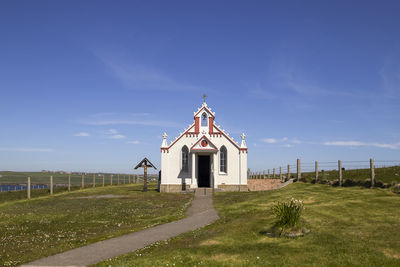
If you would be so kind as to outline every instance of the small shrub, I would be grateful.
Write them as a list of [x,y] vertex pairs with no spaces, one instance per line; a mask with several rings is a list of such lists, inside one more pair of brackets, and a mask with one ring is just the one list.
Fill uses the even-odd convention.
[[343,182],[343,186],[345,187],[354,186],[358,185],[358,182],[351,179],[345,179]]
[[301,200],[297,200],[293,198],[291,198],[291,200],[287,202],[278,202],[272,207],[272,211],[278,220],[277,225],[284,227],[293,227],[297,225],[299,223],[302,212],[304,208],[303,202]]
[[400,184],[395,184],[397,185],[393,186],[392,191],[395,193],[400,194]]

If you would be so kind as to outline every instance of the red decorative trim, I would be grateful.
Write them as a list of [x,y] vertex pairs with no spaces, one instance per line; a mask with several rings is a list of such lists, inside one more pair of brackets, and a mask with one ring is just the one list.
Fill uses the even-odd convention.
[[213,120],[214,118],[213,117],[209,117],[209,133],[212,134],[213,132]]
[[179,139],[187,133],[189,133],[190,129],[192,129],[194,125],[193,123],[187,130],[183,133],[175,140],[165,149],[170,149]]
[[229,137],[222,131],[216,126],[215,126],[216,128],[220,133],[221,134],[225,136],[236,148],[240,150],[241,148],[237,145],[239,144],[237,144]]
[[194,119],[203,109],[207,109],[205,110],[213,117],[211,118],[215,118],[215,117],[211,111],[206,107],[203,106],[196,114],[195,112]]
[[[192,150],[203,151],[218,151],[217,145],[216,147],[204,134],[190,149],[192,152]],[[210,148],[204,149],[194,149],[194,148],[200,141],[204,140],[205,138],[208,141],[209,145],[215,147],[212,149],[208,149]]]
[[195,132],[198,133],[199,133],[199,127],[200,129],[199,124],[199,118],[197,117],[195,117]]

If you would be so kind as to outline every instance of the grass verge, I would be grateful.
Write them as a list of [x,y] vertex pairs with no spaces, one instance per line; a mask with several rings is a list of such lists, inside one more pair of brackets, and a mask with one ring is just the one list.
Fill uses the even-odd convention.
[[[130,185],[88,189],[67,193],[63,193],[52,196],[39,197],[35,199],[10,201],[0,204],[0,266],[14,266],[47,256],[95,242],[179,219],[184,217],[186,209],[193,196],[192,194],[171,194],[155,192],[156,185],[150,183],[149,192],[141,192],[142,185]],[[91,196],[108,195],[122,196],[118,198],[79,198]]]
[[[321,266],[346,266],[350,265],[363,266],[400,266],[400,196],[392,193],[386,189],[368,189],[357,187],[341,188],[315,184],[296,183],[279,190],[260,192],[245,192],[217,193],[213,200],[221,219],[213,224],[201,229],[181,235],[165,242],[160,242],[141,250],[97,264],[96,266],[270,266],[302,266],[306,265]],[[303,237],[294,238],[270,237],[266,234],[274,225],[276,221],[270,207],[277,201],[286,201],[292,197],[303,200],[305,207],[303,217],[307,227],[311,232]]]

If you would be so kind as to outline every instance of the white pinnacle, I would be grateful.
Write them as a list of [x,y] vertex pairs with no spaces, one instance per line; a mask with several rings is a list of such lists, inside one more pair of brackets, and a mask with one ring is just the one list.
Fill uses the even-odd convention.
[[243,133],[242,132],[241,139],[242,137],[241,148],[247,148],[245,140],[246,135]]
[[168,147],[167,140],[167,135],[164,131],[163,137],[163,141],[161,147]]

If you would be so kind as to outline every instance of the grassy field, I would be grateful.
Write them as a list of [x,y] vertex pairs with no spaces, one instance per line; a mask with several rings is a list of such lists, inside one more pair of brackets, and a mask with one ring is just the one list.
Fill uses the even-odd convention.
[[[175,194],[159,193],[155,191],[156,184],[150,184],[150,192],[141,192],[142,185],[124,185],[112,187],[96,188],[75,191],[70,193],[62,193],[52,196],[39,197],[29,200],[17,200],[0,203],[0,266],[13,266],[77,247],[95,242],[179,219],[185,216],[185,211],[194,195],[190,194]],[[77,197],[96,196],[110,194],[122,196],[118,198],[88,198],[82,199]]]
[[[27,176],[31,177],[31,184],[49,184],[50,176],[53,176],[53,184],[68,184],[68,174],[53,173],[35,172],[22,172],[4,171],[0,171],[0,184],[27,184]],[[71,183],[74,185],[81,185],[82,175],[76,174],[71,174]],[[90,186],[93,184],[93,174],[85,174],[84,179],[85,185]],[[128,183],[128,174],[120,174],[120,184]],[[103,179],[101,175],[95,174],[95,184],[98,185],[102,184],[102,179]],[[111,179],[110,174],[105,174],[105,184],[111,184]],[[113,184],[117,184],[118,180],[118,174],[113,174]],[[151,175],[148,179],[153,179],[157,176]],[[130,173],[131,181],[132,181],[134,176]],[[142,181],[142,175],[140,175],[139,180]]]
[[[165,242],[160,242],[148,248],[101,263],[95,266],[268,266],[297,266],[301,265],[324,266],[400,266],[400,197],[387,189],[368,189],[357,187],[340,188],[323,185],[303,183],[296,183],[280,190],[261,192],[245,192],[216,193],[214,203],[222,219],[206,227],[180,236]],[[293,239],[266,236],[275,221],[270,208],[274,202],[287,200],[292,197],[304,200],[305,204],[304,216],[305,224],[311,231],[308,235]]]

